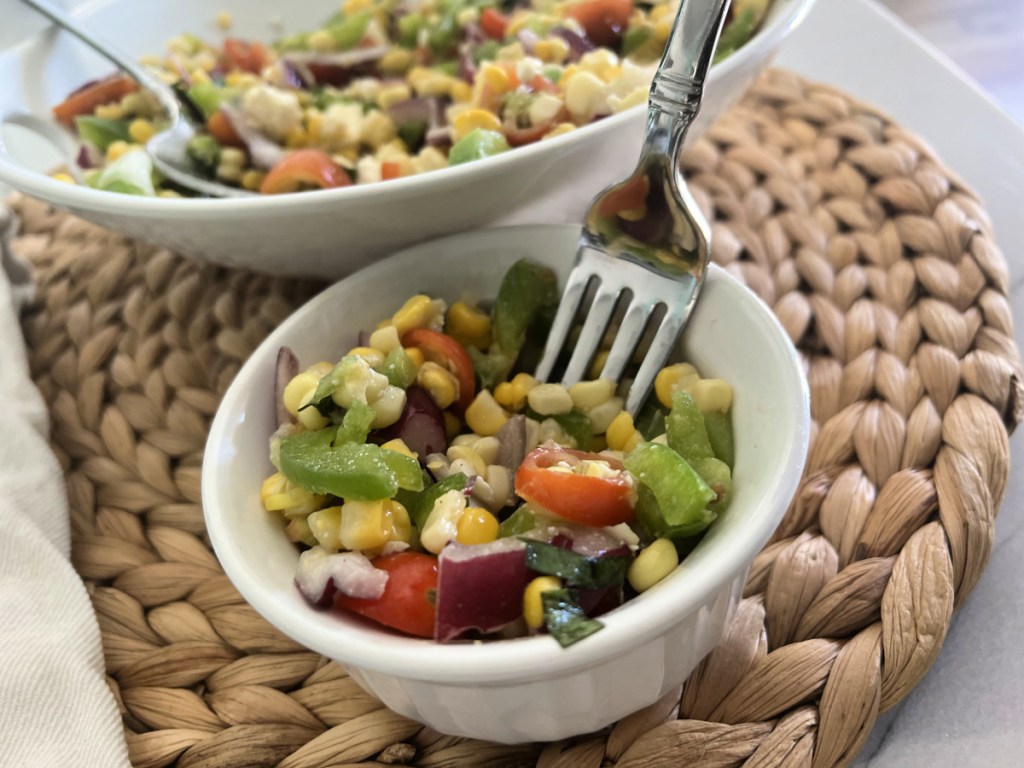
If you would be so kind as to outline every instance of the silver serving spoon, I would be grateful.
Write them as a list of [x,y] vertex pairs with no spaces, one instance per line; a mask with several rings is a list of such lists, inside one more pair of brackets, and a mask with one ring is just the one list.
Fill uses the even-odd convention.
[[154,93],[169,116],[171,123],[169,127],[153,136],[146,144],[146,148],[156,168],[170,180],[181,186],[211,197],[252,197],[254,193],[199,177],[186,151],[187,146],[196,131],[178,96],[172,88],[131,58],[82,27],[67,14],[43,0],[22,0],[79,39],[133,78],[144,88]]

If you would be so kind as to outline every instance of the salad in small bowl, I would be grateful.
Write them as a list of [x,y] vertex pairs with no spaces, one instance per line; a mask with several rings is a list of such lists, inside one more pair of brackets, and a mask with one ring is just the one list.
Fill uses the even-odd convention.
[[[394,709],[444,732],[510,743],[559,738],[600,728],[652,702],[681,681],[718,640],[740,596],[747,568],[787,507],[801,474],[809,433],[808,397],[799,360],[780,326],[762,302],[721,270],[712,267],[701,300],[651,402],[635,421],[622,411],[613,383],[594,381],[568,389],[529,380],[529,341],[511,356],[496,336],[534,329],[558,291],[550,275],[563,280],[579,230],[550,226],[499,229],[461,235],[410,249],[338,283],[300,309],[262,344],[229,388],[212,426],[203,467],[203,500],[211,540],[227,574],[250,603],[285,634],[345,665],[352,677]],[[510,283],[529,288],[529,313]]]

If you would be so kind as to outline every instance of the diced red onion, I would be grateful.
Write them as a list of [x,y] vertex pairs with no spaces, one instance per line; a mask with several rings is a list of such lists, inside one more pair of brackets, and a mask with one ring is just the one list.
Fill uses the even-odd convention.
[[584,36],[575,31],[565,27],[560,26],[553,29],[553,34],[559,37],[569,44],[570,50],[570,61],[576,62],[585,54],[595,49],[593,43]]
[[521,29],[517,34],[517,38],[524,50],[525,54],[532,56],[534,53],[536,44],[539,40],[539,36],[531,30],[527,29]]
[[284,83],[293,88],[300,89],[308,88],[312,84],[311,79],[307,79],[308,69],[304,74],[296,65],[289,61],[283,59],[279,61],[278,66]]
[[86,143],[82,143],[76,157],[76,164],[84,170],[88,170],[98,167],[102,164],[102,160],[97,149]]
[[285,407],[283,401],[284,390],[287,385],[299,372],[298,360],[293,351],[288,346],[283,346],[279,350],[276,362],[274,386],[274,398],[276,421],[278,427],[291,421],[291,415]]
[[284,156],[284,152],[280,145],[269,139],[250,124],[240,109],[233,105],[225,103],[221,106],[221,110],[239,137],[245,144],[252,162],[257,167],[267,170],[275,166]]
[[360,553],[350,552],[330,554],[318,546],[301,553],[295,579],[296,585],[307,600],[317,607],[326,608],[332,603],[335,594],[339,592],[353,598],[366,599],[377,599],[383,595],[389,576],[388,572],[373,566],[369,559]]
[[394,424],[384,429],[373,431],[369,437],[370,441],[379,444],[398,438],[402,439],[411,450],[421,457],[425,457],[432,453],[444,453],[447,449],[447,435],[445,430],[443,413],[428,393],[419,386],[413,385],[406,390],[406,404],[400,417]]
[[384,46],[373,46],[336,53],[290,52],[283,54],[282,61],[287,62],[309,84],[344,86],[356,77],[377,75],[376,63],[389,49]]
[[522,595],[529,577],[525,560],[525,544],[517,539],[507,538],[484,544],[467,546],[455,543],[450,544],[441,551],[438,562],[437,615],[434,638],[439,642],[450,642],[470,632],[492,633],[519,619],[522,614]]
[[580,606],[588,617],[597,617],[621,605],[624,599],[622,586],[613,586],[596,589],[578,589],[577,599]]
[[526,420],[524,414],[518,414],[513,416],[501,426],[495,436],[499,441],[498,463],[505,467],[510,472],[510,477],[514,478],[526,454]]

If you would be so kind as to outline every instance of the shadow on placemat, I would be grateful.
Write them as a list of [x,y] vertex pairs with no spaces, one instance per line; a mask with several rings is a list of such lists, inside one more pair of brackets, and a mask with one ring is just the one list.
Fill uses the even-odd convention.
[[134,765],[311,767],[323,765],[512,766],[835,766],[851,761],[880,713],[905,698],[937,657],[955,608],[976,584],[989,555],[1008,470],[1008,434],[1020,419],[1020,365],[1007,300],[1007,273],[980,202],[913,136],[835,90],[775,70],[683,157],[697,200],[714,218],[714,257],[771,305],[806,360],[815,428],[805,480],[773,539],[755,561],[738,614],[723,640],[679,690],[601,733],[549,745],[510,747],[442,736],[383,708],[334,665],[279,634],[247,606],[222,573],[205,537],[199,491],[203,441],[220,396],[252,349],[295,308],[323,286],[200,265],[110,233],[21,197],[12,202],[24,225],[14,249],[34,265],[39,301],[26,320],[32,372],[53,413],[53,445],[68,476],[76,567],[89,586],[101,627],[109,679],[121,706]]

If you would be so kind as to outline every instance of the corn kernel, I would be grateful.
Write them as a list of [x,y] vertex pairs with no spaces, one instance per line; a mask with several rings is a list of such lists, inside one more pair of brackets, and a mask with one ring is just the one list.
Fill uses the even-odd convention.
[[294,125],[289,128],[285,136],[285,146],[290,149],[301,148],[307,146],[309,142],[309,134],[301,125]]
[[260,495],[261,502],[265,502],[269,496],[283,493],[286,489],[287,481],[284,475],[280,472],[277,472],[267,477],[262,484]]
[[315,390],[309,390],[305,398],[301,402],[296,417],[299,423],[307,429],[313,431],[321,429],[327,426],[330,420],[325,416],[315,407],[306,407],[311,403]]
[[671,17],[663,17],[654,22],[654,38],[657,43],[664,44],[667,40],[671,32],[673,21]]
[[334,51],[335,47],[335,41],[333,36],[325,30],[316,30],[309,35],[307,39],[309,45],[312,50],[317,53],[328,53]]
[[483,460],[479,453],[472,447],[465,445],[453,445],[448,448],[447,456],[453,463],[460,460],[466,463],[473,471],[469,473],[480,477],[486,477],[487,465]]
[[316,545],[317,541],[310,529],[306,517],[297,517],[290,520],[288,524],[285,528],[285,533],[288,540],[294,543],[302,543],[311,547]]
[[371,407],[374,412],[374,418],[371,425],[375,430],[390,426],[398,421],[406,405],[406,393],[402,388],[392,385],[387,385],[378,397],[372,402]]
[[139,148],[135,145],[122,140],[118,140],[111,143],[108,147],[106,154],[106,158],[109,163],[115,161],[130,151]]
[[476,83],[482,83],[490,89],[495,94],[502,94],[506,92],[510,89],[510,83],[508,75],[505,69],[491,62],[486,62],[481,66],[476,79]]
[[653,6],[649,12],[648,17],[651,22],[655,22],[667,18],[671,19],[672,17],[673,6],[668,3],[664,3]]
[[496,517],[484,508],[478,507],[467,507],[457,523],[457,534],[456,539],[459,543],[467,545],[482,544],[494,541],[498,538],[499,528],[499,523]]
[[562,589],[561,580],[553,576],[538,576],[529,583],[524,591],[523,598],[523,615],[528,627],[535,630],[544,625],[544,616],[543,605],[541,596],[544,592]]
[[449,541],[457,538],[458,532],[458,523],[466,508],[466,498],[461,490],[451,490],[439,497],[435,502],[424,524],[421,532],[420,541],[423,548],[432,553],[438,554]]
[[519,373],[509,382],[502,382],[495,390],[495,398],[499,404],[513,411],[521,411],[525,406],[528,394],[535,387],[539,385],[539,381],[531,375],[524,373]]
[[448,333],[465,346],[472,346],[485,350],[491,343],[491,320],[487,314],[479,309],[468,305],[464,302],[460,301],[451,305],[448,314]]
[[383,86],[378,90],[376,97],[376,101],[379,107],[386,110],[391,106],[402,101],[408,100],[412,96],[410,87],[404,83],[398,83],[393,85]]
[[450,440],[459,434],[462,429],[462,425],[458,417],[446,410],[443,413],[446,434]]
[[95,116],[104,119],[121,119],[124,115],[124,111],[122,107],[119,103],[113,103],[111,104],[105,104],[97,106],[94,111]]
[[527,396],[527,400],[532,410],[541,415],[558,415],[569,413],[573,407],[573,401],[565,387],[561,384],[549,383],[543,383],[531,388]]
[[693,398],[699,410],[704,411],[716,411],[722,413],[728,412],[731,407],[733,395],[733,389],[729,383],[721,379],[700,379],[689,384],[686,388]]
[[491,466],[497,462],[501,447],[500,441],[494,436],[476,438],[472,446],[479,455],[484,463]]
[[250,72],[235,70],[227,74],[225,78],[225,84],[231,87],[246,88],[250,88],[260,84],[260,80],[258,76]]
[[697,370],[690,363],[679,363],[663,368],[657,375],[655,381],[655,393],[661,405],[667,408],[671,408],[674,393],[685,380],[687,384],[691,383],[691,377],[697,377]]
[[216,24],[219,29],[223,31],[227,30],[232,26],[233,20],[232,16],[229,12],[223,11],[216,15]]
[[394,349],[401,347],[400,340],[396,329],[392,324],[378,329],[371,333],[369,340],[369,346],[374,349],[386,355]]
[[418,347],[406,347],[404,350],[406,354],[417,368],[418,370],[425,362],[425,356],[422,350]]
[[633,434],[627,439],[622,449],[623,453],[628,454],[645,441],[642,433],[638,430],[634,430]]
[[414,64],[414,57],[412,51],[399,47],[395,47],[390,50],[381,57],[378,62],[378,66],[382,72],[389,74],[400,74],[405,72]]
[[428,296],[422,294],[411,297],[392,317],[392,322],[400,335],[404,335],[407,331],[417,328],[424,327],[429,323],[432,313],[432,299]]
[[250,169],[242,174],[241,181],[242,188],[252,191],[258,191],[260,188],[265,177],[265,173],[254,169]]
[[313,373],[307,371],[299,374],[291,379],[285,387],[282,395],[283,405],[292,416],[297,417],[299,408],[315,390],[319,383],[320,377]]
[[384,500],[376,501],[347,501],[342,505],[339,537],[340,545],[346,549],[356,551],[381,547],[387,540],[384,525]]
[[494,113],[484,109],[477,108],[465,111],[456,116],[453,123],[453,141],[458,141],[476,129],[481,129],[491,131],[501,131],[501,121]]
[[157,198],[170,199],[179,198],[183,196],[174,190],[166,189],[157,191]]
[[341,547],[340,533],[342,510],[341,506],[333,506],[314,512],[308,516],[307,521],[310,530],[319,545],[329,552],[337,551]]
[[609,379],[599,379],[591,381],[581,381],[569,387],[568,392],[574,407],[584,411],[588,411],[606,402],[614,396],[616,387],[615,383]]
[[451,84],[450,96],[453,102],[460,103],[470,102],[472,98],[473,92],[472,86],[465,82],[461,81],[457,81]]
[[52,173],[51,178],[64,183],[76,184],[77,183],[73,177],[69,174],[65,172]]
[[427,361],[418,370],[416,379],[418,384],[426,390],[437,405],[443,410],[447,408],[459,398],[459,382],[451,372],[437,363]]
[[626,411],[622,409],[609,425],[606,431],[606,437],[609,447],[613,450],[624,450],[627,441],[631,439],[636,431],[632,416]]
[[624,403],[623,397],[613,396],[603,403],[591,408],[586,412],[591,421],[592,428],[595,435],[600,435],[605,433],[613,421],[619,414],[622,410]]
[[396,438],[383,443],[380,447],[385,450],[391,450],[411,458],[418,458],[417,453],[412,451],[401,438]]
[[534,51],[535,55],[543,62],[560,64],[568,58],[570,52],[570,48],[567,42],[561,38],[555,37],[550,37],[539,41],[535,44]]
[[483,389],[474,399],[465,412],[465,419],[468,426],[477,434],[483,436],[492,436],[509,420],[509,414],[499,405],[489,391]]
[[344,0],[342,6],[342,10],[345,15],[352,15],[361,11],[372,9],[373,5],[372,0]]
[[589,121],[596,114],[605,85],[601,78],[589,71],[581,71],[569,80],[564,87],[566,108],[576,122],[584,123]]
[[678,554],[674,544],[668,538],[659,538],[641,551],[630,565],[627,575],[630,584],[638,592],[643,592],[662,580],[672,572],[679,564]]
[[366,346],[357,346],[348,351],[347,355],[354,355],[360,357],[366,361],[371,368],[379,365],[384,362],[384,355],[380,350]]

